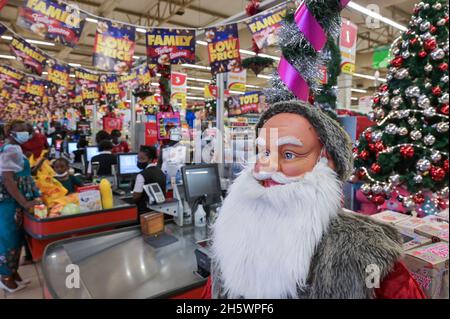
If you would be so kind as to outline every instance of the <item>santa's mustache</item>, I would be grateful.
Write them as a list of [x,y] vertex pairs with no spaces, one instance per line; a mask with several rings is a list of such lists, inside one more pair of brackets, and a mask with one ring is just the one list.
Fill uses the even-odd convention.
[[268,180],[271,180],[279,184],[284,185],[285,185],[301,181],[304,177],[289,177],[284,174],[285,173],[279,172],[257,172],[253,171],[253,177],[257,180],[261,182]]

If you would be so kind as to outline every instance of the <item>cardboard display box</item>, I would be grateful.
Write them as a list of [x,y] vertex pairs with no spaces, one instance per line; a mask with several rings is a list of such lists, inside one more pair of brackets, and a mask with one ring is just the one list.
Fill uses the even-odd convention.
[[143,234],[149,236],[157,235],[158,234],[163,233],[165,228],[164,223],[164,214],[160,213],[147,213],[149,214],[144,214],[140,216],[141,229]]
[[420,235],[431,238],[438,238],[442,241],[446,241],[448,246],[449,236],[449,224],[446,222],[428,222],[427,224],[420,226],[415,229],[415,232]]
[[415,233],[415,229],[420,226],[425,225],[428,223],[426,220],[420,218],[414,217],[410,218],[395,224],[395,227],[399,229],[399,230],[402,234],[406,234],[412,237],[414,237]]
[[449,260],[448,262],[449,248],[448,243],[441,242],[422,247],[416,248],[406,252],[404,260],[405,264],[428,298],[433,299],[445,299],[449,298]]
[[103,209],[102,205],[101,196],[100,190],[98,185],[80,187],[77,189],[80,206],[80,212],[92,212],[99,211]]
[[431,244],[432,242],[431,238],[426,237],[418,235],[419,234],[414,234],[411,236],[410,234],[406,234],[401,232],[402,235],[404,240],[403,247],[404,251],[406,252],[413,249],[427,245]]
[[411,216],[410,216],[396,212],[390,211],[383,211],[383,212],[373,215],[370,217],[379,221],[387,223],[394,225],[401,222],[411,218]]

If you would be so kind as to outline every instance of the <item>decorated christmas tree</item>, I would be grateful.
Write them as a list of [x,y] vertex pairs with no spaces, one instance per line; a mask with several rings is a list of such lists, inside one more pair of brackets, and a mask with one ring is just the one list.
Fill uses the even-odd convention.
[[[377,205],[382,205],[387,199],[400,201],[407,211],[414,211],[420,214],[428,214],[445,208],[448,197],[449,159],[449,131],[448,56],[449,47],[448,38],[448,3],[443,0],[426,0],[416,5],[408,29],[394,43],[391,49],[394,57],[390,64],[387,82],[380,87],[373,100],[373,111],[369,115],[377,124],[363,132],[354,150],[355,162],[355,173],[352,177],[353,182],[363,182],[361,191]],[[408,195],[400,195],[404,189]]]

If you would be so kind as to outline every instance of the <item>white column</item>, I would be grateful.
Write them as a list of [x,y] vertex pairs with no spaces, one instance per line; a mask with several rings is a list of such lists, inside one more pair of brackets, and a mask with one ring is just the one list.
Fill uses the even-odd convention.
[[218,93],[216,111],[216,126],[219,134],[217,139],[217,143],[215,151],[218,153],[216,157],[219,164],[220,175],[223,176],[224,169],[223,164],[224,166],[224,138],[225,134],[224,129],[224,122],[225,92],[224,73],[219,73],[221,74],[217,74],[217,81]]
[[351,107],[351,103],[352,91],[351,93],[352,85],[352,80],[353,76],[349,74],[343,73],[339,76],[338,81],[338,93],[337,108],[340,109],[350,109]]

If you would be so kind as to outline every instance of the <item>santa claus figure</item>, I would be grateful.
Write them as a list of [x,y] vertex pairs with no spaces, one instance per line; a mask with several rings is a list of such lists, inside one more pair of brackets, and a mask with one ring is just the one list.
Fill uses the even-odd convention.
[[231,187],[214,227],[212,249],[213,255],[211,275],[209,279],[205,297],[218,298],[280,299],[289,298],[425,298],[423,293],[402,263],[402,237],[393,227],[372,220],[368,217],[342,210],[342,185],[352,171],[352,154],[350,138],[338,123],[314,106],[298,101],[276,103],[263,114],[257,128],[257,145],[258,151],[256,163],[244,170]]

